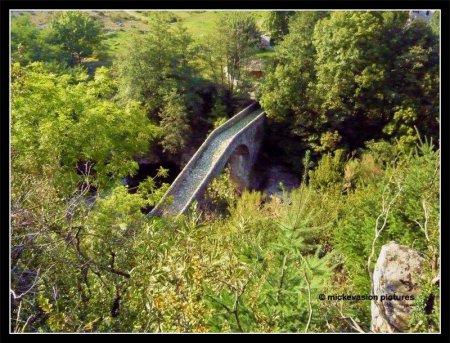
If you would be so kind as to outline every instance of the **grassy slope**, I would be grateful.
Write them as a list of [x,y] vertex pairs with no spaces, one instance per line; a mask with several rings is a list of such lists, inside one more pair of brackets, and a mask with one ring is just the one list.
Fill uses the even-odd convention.
[[[123,42],[127,39],[128,33],[133,31],[144,32],[148,30],[148,26],[146,21],[150,11],[108,11],[88,11],[92,16],[102,21],[105,29],[105,38],[104,43],[107,50],[105,56],[107,64],[111,63],[113,56],[124,46]],[[200,39],[206,34],[214,30],[216,20],[221,11],[171,11],[192,35],[194,39]],[[41,27],[45,27],[49,21],[52,13],[48,11],[32,11],[32,22]],[[262,19],[265,11],[255,11],[251,13],[254,13],[258,25],[262,30]],[[273,55],[273,51],[261,51],[258,55],[259,58],[265,59],[269,58]]]
[[[223,11],[195,11],[191,12],[185,11],[174,11],[173,13],[177,15],[183,26],[187,28],[188,32],[190,32],[195,39],[200,39],[206,34],[213,31],[215,27],[215,22],[217,18]],[[263,16],[265,12],[261,11],[255,11],[251,13],[253,13],[256,19],[258,27],[262,30],[262,26]],[[262,51],[257,54],[258,58],[267,59],[274,55],[274,51]]]
[[203,37],[206,34],[214,30],[215,25],[215,21],[220,12],[214,11],[198,11],[194,12],[180,11],[176,11],[172,12],[179,18],[179,20],[182,24],[192,35],[196,39]]

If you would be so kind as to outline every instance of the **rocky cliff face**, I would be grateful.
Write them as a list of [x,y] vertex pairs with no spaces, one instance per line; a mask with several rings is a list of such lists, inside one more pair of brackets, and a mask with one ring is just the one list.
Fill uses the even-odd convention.
[[371,307],[372,315],[371,330],[374,332],[402,332],[409,331],[408,323],[411,313],[413,300],[420,290],[418,284],[424,263],[424,258],[416,251],[405,246],[400,245],[394,242],[390,242],[382,247],[381,251],[376,264],[373,275],[373,294],[378,296],[378,300],[372,302]]

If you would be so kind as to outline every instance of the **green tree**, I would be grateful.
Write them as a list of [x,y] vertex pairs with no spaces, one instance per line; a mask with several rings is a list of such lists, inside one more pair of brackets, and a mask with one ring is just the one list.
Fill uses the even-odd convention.
[[434,139],[438,139],[439,125],[438,121],[439,115],[439,54],[438,37],[433,34],[427,24],[421,21],[413,21],[404,34],[403,39],[399,45],[392,67],[393,71],[389,78],[390,90],[396,96],[390,103],[389,121],[382,130],[399,143],[405,150],[412,150],[419,142],[416,130],[423,136]]
[[238,94],[245,94],[248,84],[246,68],[249,62],[256,52],[258,39],[259,35],[255,19],[253,15],[245,12],[226,12],[221,14],[216,23],[216,30],[210,34],[205,38],[201,47],[201,57],[205,67],[205,71],[214,82],[219,85],[219,90],[224,93],[232,97]]
[[215,99],[214,105],[211,109],[210,113],[209,114],[209,120],[213,125],[213,129],[218,127],[220,126],[228,120],[228,113],[226,105],[224,103],[219,96]]
[[[316,23],[330,14],[326,12],[300,12],[289,22],[290,32],[279,45],[276,51],[274,64],[270,67],[260,88],[260,101],[274,127],[273,140],[286,153],[288,162],[293,164],[300,172],[301,168],[299,159],[291,157],[301,155],[305,149],[311,149],[315,146],[320,146],[320,139],[322,128],[327,122],[326,117],[317,112],[313,107],[310,100],[314,95],[310,87],[316,83],[315,65],[316,55],[316,49],[313,43],[312,39]],[[285,138],[280,140],[280,136]]]
[[161,119],[160,124],[162,132],[162,139],[161,144],[164,150],[172,154],[180,153],[186,145],[191,133],[191,129],[189,125],[187,110],[182,97],[174,90],[173,90],[164,96],[164,103],[159,115]]
[[55,14],[50,24],[50,31],[49,35],[52,43],[61,47],[61,49],[70,54],[72,65],[79,65],[85,57],[90,56],[93,52],[95,47],[101,42],[102,38],[101,34],[102,28],[102,23],[98,20],[92,18],[88,13],[77,11],[63,11],[65,12]]
[[[384,133],[410,142],[415,136],[414,125],[420,126],[422,134],[437,137],[437,125],[438,107],[436,102],[438,97],[438,86],[437,77],[438,59],[436,42],[426,24],[416,21],[407,26],[407,13],[377,12],[335,12],[329,19],[321,22],[316,28],[314,37],[317,50],[317,82],[315,90],[319,98],[318,105],[319,111],[330,114],[335,125],[344,124],[340,131],[343,136],[347,136],[357,128],[347,125],[354,120],[363,121],[369,132],[376,136],[387,123]],[[405,144],[405,148],[413,148],[415,141]],[[368,139],[363,135],[360,139]]]
[[269,11],[264,18],[263,24],[263,28],[269,33],[271,38],[277,42],[283,39],[283,38],[289,31],[289,22],[294,14],[296,13],[292,11]]
[[17,17],[13,17],[11,23],[11,56],[13,61],[19,61],[24,64],[28,63],[31,61],[35,61],[40,59],[42,52],[38,39],[40,34],[39,30],[31,21],[31,15],[27,14]]
[[190,47],[191,37],[180,24],[172,25],[167,21],[168,17],[160,13],[153,13],[149,20],[149,31],[144,34],[135,33],[130,36],[123,53],[118,56],[115,62],[120,95],[124,99],[136,100],[142,103],[150,115],[157,119],[157,115],[164,102],[163,97],[174,88],[185,95],[191,91],[194,83],[194,77],[195,71],[189,62],[193,57],[193,52]]
[[[315,78],[315,67],[316,49],[312,41],[313,34],[316,23],[321,19],[327,16],[327,12],[301,12],[296,15],[294,19],[290,22],[290,34],[286,36],[284,41],[277,48],[275,59],[275,66],[270,69],[262,86],[260,101],[270,117],[278,121],[282,121],[291,116],[292,112],[300,112],[308,109],[307,97],[308,85],[314,82]],[[308,120],[304,113],[302,121]],[[313,121],[317,121],[316,117]],[[310,125],[314,123],[309,122]]]
[[61,186],[61,191],[65,189],[70,192],[89,170],[91,180],[97,187],[107,184],[111,179],[122,178],[137,171],[137,164],[133,159],[134,155],[144,153],[148,150],[149,143],[156,134],[156,129],[147,118],[144,112],[136,102],[130,102],[123,107],[109,100],[114,93],[114,82],[109,78],[107,69],[103,68],[98,69],[93,80],[88,81],[88,76],[83,72],[75,75],[47,73],[42,63],[33,63],[24,68],[14,63],[12,71],[12,141],[13,165],[16,171],[20,170],[32,174],[44,174]]
[[[151,140],[155,137],[156,129],[150,122],[141,107],[134,101],[120,107],[111,99],[116,90],[106,68],[98,68],[92,80],[88,81],[88,75],[76,68],[69,74],[56,73],[43,63],[34,62],[25,67],[17,63],[12,66],[11,140],[13,221],[12,226],[13,271],[12,275],[13,312],[16,318],[15,331],[65,331],[88,330],[99,317],[117,316],[118,309],[111,310],[117,305],[124,288],[123,281],[129,279],[129,268],[133,261],[133,256],[124,257],[122,248],[131,249],[133,233],[143,225],[142,208],[158,200],[155,188],[147,182],[145,192],[140,190],[137,194],[130,194],[117,180],[137,171],[135,156],[147,151]],[[35,282],[30,283],[22,275],[35,275]],[[36,317],[34,325],[26,321],[31,315]],[[93,189],[97,195],[92,199]]]
[[58,45],[54,45],[51,41],[51,31],[49,28],[39,29],[36,25],[32,23],[30,14],[26,14],[13,17],[11,23],[11,57],[13,62],[18,62],[24,65],[36,61],[44,61],[52,64],[53,68],[56,70],[64,68],[67,63],[70,59],[70,55],[61,49]]
[[269,116],[286,127],[290,136],[299,138],[304,148],[318,147],[324,132],[337,132],[348,147],[361,146],[364,141],[387,135],[393,139],[400,139],[405,149],[411,149],[416,142],[415,125],[423,135],[437,137],[438,133],[438,56],[437,41],[426,24],[418,21],[407,24],[407,12],[360,12],[338,11],[321,17],[317,12],[301,13],[291,22],[290,31],[276,53],[275,64],[270,70],[261,88],[261,102]]

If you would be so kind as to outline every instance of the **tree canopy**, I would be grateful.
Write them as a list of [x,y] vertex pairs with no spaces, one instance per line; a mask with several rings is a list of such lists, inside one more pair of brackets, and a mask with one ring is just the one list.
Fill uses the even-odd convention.
[[360,146],[366,140],[388,137],[396,139],[407,149],[413,147],[416,142],[414,126],[420,125],[422,134],[437,138],[439,109],[437,101],[439,88],[438,69],[438,47],[436,38],[426,24],[421,21],[407,22],[408,16],[406,12],[355,12],[337,11],[330,14],[319,12],[299,13],[290,25],[290,32],[280,45],[274,64],[261,88],[261,103],[271,118],[285,123],[290,135],[301,137],[303,147],[320,151],[324,136],[335,131],[350,148]]
[[98,69],[94,80],[88,80],[87,74],[83,72],[72,74],[56,74],[48,72],[43,63],[33,63],[24,68],[14,63],[12,71],[12,150],[14,171],[39,175],[44,173],[53,179],[64,189],[71,191],[87,172],[86,168],[81,165],[88,163],[93,184],[101,186],[116,178],[121,178],[134,173],[138,164],[133,160],[134,154],[143,154],[148,150],[150,141],[156,137],[156,129],[137,102],[129,102],[123,107],[109,101],[114,92],[114,82],[110,79],[107,68]]
[[93,19],[88,13],[77,11],[67,11],[54,16],[50,24],[50,41],[55,44],[60,46],[62,50],[67,52],[71,57],[71,62],[74,66],[80,64],[83,58],[91,55],[94,49],[101,41],[102,25],[100,21]]
[[289,32],[289,20],[295,15],[295,11],[269,11],[264,18],[263,27],[270,35],[271,39],[278,42],[278,41],[282,40],[285,35]]

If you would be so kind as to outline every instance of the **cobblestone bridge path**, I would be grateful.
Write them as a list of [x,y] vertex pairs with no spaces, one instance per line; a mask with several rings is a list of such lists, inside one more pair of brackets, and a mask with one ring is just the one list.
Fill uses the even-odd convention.
[[163,214],[176,215],[181,213],[186,207],[190,205],[192,195],[205,181],[209,173],[223,156],[230,143],[237,134],[248,124],[265,111],[260,108],[252,111],[230,127],[219,133],[211,139],[209,143],[199,156],[193,156],[192,161],[185,168],[183,177],[177,177],[166,194],[171,196],[173,201],[166,203],[160,203],[157,207],[158,213],[155,213],[156,208],[149,214]]

